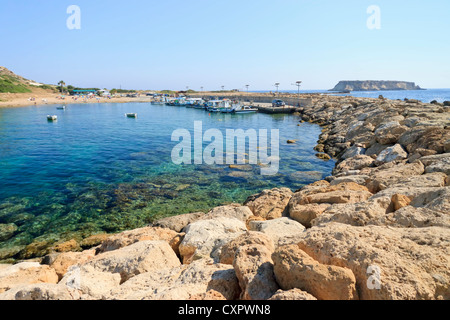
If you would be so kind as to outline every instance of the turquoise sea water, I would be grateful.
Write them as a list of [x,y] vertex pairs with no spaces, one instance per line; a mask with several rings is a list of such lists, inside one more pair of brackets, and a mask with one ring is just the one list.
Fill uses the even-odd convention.
[[[55,105],[47,106],[0,109],[0,224],[15,224],[17,230],[0,244],[0,254],[8,248],[10,257],[26,245],[34,241],[53,243],[61,240],[78,239],[102,232],[116,232],[143,226],[160,217],[207,210],[218,205],[234,202],[242,203],[249,196],[266,188],[287,187],[294,190],[330,174],[335,162],[316,159],[314,150],[321,128],[311,124],[299,124],[298,118],[292,115],[276,115],[254,114],[242,115],[210,114],[202,110],[153,105],[146,103],[130,103],[126,104],[80,104],[68,105],[65,111],[56,109]],[[173,131],[182,128],[194,132],[194,121],[203,121],[203,131],[212,128],[218,129],[225,135],[226,129],[280,129],[280,170],[276,176],[261,176],[259,165],[231,168],[227,165],[175,165],[171,160],[171,151],[179,143],[170,141]],[[47,122],[46,115],[58,115],[58,122]],[[125,113],[138,113],[138,119],[126,118]],[[299,140],[296,144],[286,144],[289,139]]]

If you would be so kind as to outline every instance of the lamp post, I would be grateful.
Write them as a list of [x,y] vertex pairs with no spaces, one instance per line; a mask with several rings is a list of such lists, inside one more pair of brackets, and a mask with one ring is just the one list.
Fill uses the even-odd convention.
[[294,85],[298,87],[298,100],[299,100],[298,104],[300,107],[300,89],[302,82],[303,81],[296,81],[296,83],[292,85]]
[[280,83],[275,83],[275,88],[276,86],[277,90],[276,92],[278,96],[278,90],[279,92],[278,88],[279,90]]
[[225,88],[226,87],[222,85],[221,87],[223,92]]
[[248,94],[249,86],[251,86],[247,84],[246,86],[245,84],[245,86],[247,90],[247,94]]

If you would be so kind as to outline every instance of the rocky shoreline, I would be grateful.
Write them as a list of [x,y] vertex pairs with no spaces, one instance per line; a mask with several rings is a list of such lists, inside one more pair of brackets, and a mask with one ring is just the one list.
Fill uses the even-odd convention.
[[207,213],[195,213],[162,219],[151,226],[114,235],[98,235],[84,241],[84,246],[69,242],[60,244],[53,253],[40,260],[27,261],[14,265],[0,265],[0,300],[128,300],[202,300],[407,300],[450,299],[450,155],[450,107],[439,104],[425,104],[415,100],[401,101],[347,97],[314,96],[313,106],[298,109],[301,121],[319,124],[324,129],[316,148],[319,157],[339,159],[332,175],[294,192],[288,189],[267,190],[251,197],[244,203],[215,208]]

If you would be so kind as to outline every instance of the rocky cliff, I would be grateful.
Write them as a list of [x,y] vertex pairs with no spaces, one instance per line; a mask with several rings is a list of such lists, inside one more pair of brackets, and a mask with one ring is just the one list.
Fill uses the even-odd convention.
[[331,91],[374,91],[397,90],[423,90],[413,82],[395,81],[340,81]]

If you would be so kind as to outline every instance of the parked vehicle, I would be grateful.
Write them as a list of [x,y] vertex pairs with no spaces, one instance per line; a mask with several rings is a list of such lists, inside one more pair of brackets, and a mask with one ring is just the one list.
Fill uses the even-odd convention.
[[272,107],[282,107],[286,106],[286,103],[284,101],[277,99],[275,100],[273,100],[272,105]]

